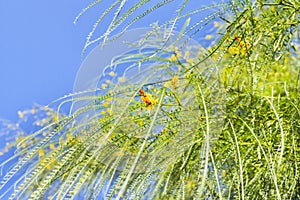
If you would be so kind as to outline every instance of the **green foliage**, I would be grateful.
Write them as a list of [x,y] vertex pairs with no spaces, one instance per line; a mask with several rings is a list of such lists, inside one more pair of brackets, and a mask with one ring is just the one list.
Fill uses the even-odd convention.
[[[91,95],[88,91],[69,95],[57,100],[47,107],[41,107],[18,113],[22,120],[34,119],[34,124],[42,127],[38,131],[28,134],[16,132],[16,142],[10,142],[6,148],[16,148],[15,154],[0,165],[6,173],[1,177],[0,190],[3,198],[8,195],[13,199],[207,199],[300,199],[299,169],[300,161],[300,108],[299,89],[300,85],[299,50],[299,1],[294,0],[254,1],[234,1],[212,5],[185,12],[185,8],[190,3],[188,0],[181,3],[174,19],[153,26],[146,36],[134,44],[138,52],[132,52],[116,57],[104,71],[104,78],[95,94]],[[101,39],[106,44],[118,37],[110,38],[111,33],[120,26],[125,25],[118,33],[123,34],[126,29],[152,12],[159,12],[159,7],[168,6],[172,1],[161,1],[156,4],[147,0],[139,1],[128,8],[125,6],[126,0],[116,0],[102,14],[95,24],[84,48]],[[214,33],[205,39],[214,40],[207,49],[198,46],[188,45],[186,35],[196,37],[203,27],[215,22]],[[103,35],[91,41],[91,38],[97,27],[112,10],[116,9],[110,24]],[[89,100],[89,104],[84,105],[68,116],[59,113],[60,108],[72,101],[79,102]],[[199,21],[193,21],[193,17],[200,12],[215,9],[206,18]],[[183,25],[176,37],[171,37],[179,20],[183,20]],[[80,13],[79,17],[91,8],[102,1],[95,1]],[[121,73],[117,74],[113,66],[127,66]],[[58,112],[49,108],[59,103]],[[147,10],[138,15],[137,10],[145,7]],[[8,125],[8,130],[14,130],[14,126]]]

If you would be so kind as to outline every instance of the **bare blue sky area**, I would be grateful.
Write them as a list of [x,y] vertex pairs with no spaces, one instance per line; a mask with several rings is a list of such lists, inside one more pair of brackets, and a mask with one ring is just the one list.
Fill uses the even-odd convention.
[[[55,0],[50,1],[30,0],[18,0],[14,1],[0,1],[0,118],[16,121],[18,110],[30,109],[35,103],[45,105],[54,100],[64,95],[72,92],[73,84],[80,65],[90,50],[82,57],[81,53],[86,37],[92,28],[93,24],[103,11],[105,3],[94,8],[82,17],[75,26],[73,22],[77,14],[92,1],[75,1],[67,0],[63,1]],[[142,21],[133,27],[143,27],[148,26],[150,22],[163,20],[175,16],[176,4],[168,9],[162,10],[160,14],[150,15],[147,20]],[[207,0],[206,5],[212,2]],[[189,7],[192,9],[193,3]]]
[[[82,18],[82,22],[75,26],[73,23],[75,17],[87,4],[87,2],[61,1],[56,0],[48,1],[29,0],[23,1],[20,0],[16,1],[0,1],[0,92],[0,117],[11,120],[16,120],[18,110],[31,108],[35,102],[44,105],[57,98],[72,91],[73,83],[77,70],[82,62],[81,51],[85,41],[85,37],[90,29],[92,23],[87,23],[88,18]],[[92,14],[87,17],[93,18]]]

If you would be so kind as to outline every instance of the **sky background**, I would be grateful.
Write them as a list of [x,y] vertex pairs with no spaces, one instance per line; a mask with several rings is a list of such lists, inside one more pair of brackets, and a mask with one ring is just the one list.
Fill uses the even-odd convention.
[[[73,84],[76,77],[76,73],[84,59],[90,50],[83,56],[80,54],[84,45],[86,37],[92,28],[93,24],[103,10],[105,3],[94,8],[82,17],[75,26],[73,22],[78,13],[92,1],[50,0],[52,1],[28,0],[17,0],[13,1],[5,0],[0,0],[0,118],[16,121],[18,117],[18,110],[30,109],[36,103],[42,105],[46,105],[52,101],[64,95],[72,92]],[[174,9],[176,5],[164,10],[160,14],[150,15],[147,20],[139,22],[133,27],[144,27],[149,25],[151,21],[162,21],[171,15],[175,16]],[[197,1],[192,1],[190,8],[196,5]],[[211,4],[211,1],[205,2]]]
[[[17,111],[31,108],[36,103],[44,105],[59,97],[72,92],[73,83],[78,69],[83,59],[81,52],[86,36],[90,30],[93,22],[91,19],[97,17],[92,13],[83,18],[77,25],[72,24],[75,17],[89,2],[84,1],[58,0],[45,1],[35,0],[25,0],[10,1],[0,0],[0,105],[0,118],[3,118],[14,121],[17,119]],[[87,23],[90,19],[91,22]]]

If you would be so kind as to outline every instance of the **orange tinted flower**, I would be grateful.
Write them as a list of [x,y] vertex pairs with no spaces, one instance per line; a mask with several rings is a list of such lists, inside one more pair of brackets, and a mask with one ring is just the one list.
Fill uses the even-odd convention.
[[154,104],[156,104],[156,100],[154,98],[153,99],[151,94],[145,94],[145,93],[144,91],[140,89],[139,92],[141,95],[141,100],[148,106],[146,107],[151,109]]

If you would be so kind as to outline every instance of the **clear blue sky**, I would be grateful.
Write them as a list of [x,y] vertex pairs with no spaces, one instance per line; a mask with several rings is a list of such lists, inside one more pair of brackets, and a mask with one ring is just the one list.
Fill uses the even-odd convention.
[[[0,0],[0,118],[4,118],[13,121],[17,121],[17,111],[31,108],[36,103],[44,105],[66,94],[72,92],[73,85],[77,71],[84,58],[81,55],[81,51],[85,42],[85,39],[91,29],[94,22],[101,13],[100,7],[93,9],[81,18],[77,25],[72,24],[75,17],[90,1],[53,0],[49,1],[33,0],[19,0],[11,1]],[[161,20],[161,18],[170,18],[170,14],[174,16],[174,6],[171,11],[166,10],[159,15],[149,16],[151,21]],[[192,2],[191,7],[195,6],[199,7],[198,2]],[[150,23],[138,24],[137,27],[146,26]],[[207,0],[206,4],[211,2]]]
[[81,52],[86,36],[90,30],[93,22],[91,19],[96,19],[93,13],[83,17],[81,21],[75,26],[73,23],[75,16],[87,5],[87,1],[53,0],[49,1],[30,0],[4,1],[0,0],[0,117],[15,121],[17,118],[17,111],[30,108],[36,103],[44,105],[57,98],[71,92],[76,73],[82,61]]

